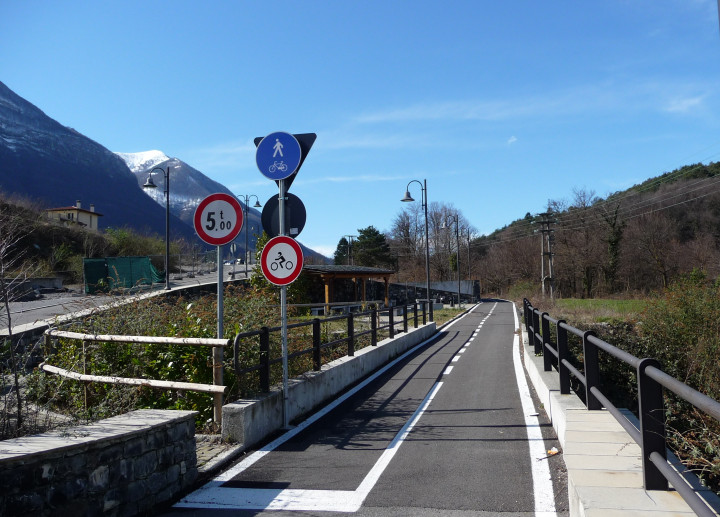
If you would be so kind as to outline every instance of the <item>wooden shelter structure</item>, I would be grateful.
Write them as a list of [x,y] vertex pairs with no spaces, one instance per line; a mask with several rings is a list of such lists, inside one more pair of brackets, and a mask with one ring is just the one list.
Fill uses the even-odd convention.
[[324,284],[325,298],[325,313],[329,315],[330,304],[334,302],[334,281],[337,279],[350,279],[356,284],[361,281],[361,298],[360,302],[366,302],[366,280],[373,278],[382,278],[384,282],[384,304],[389,307],[389,279],[391,275],[396,274],[394,270],[362,266],[342,265],[327,265],[307,264],[303,266],[303,272],[311,275],[320,276]]

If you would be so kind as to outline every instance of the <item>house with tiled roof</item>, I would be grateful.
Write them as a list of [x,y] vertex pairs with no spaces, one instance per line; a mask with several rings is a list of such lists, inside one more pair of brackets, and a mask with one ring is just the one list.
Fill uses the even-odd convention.
[[74,225],[78,225],[97,232],[98,228],[99,217],[102,217],[102,214],[96,212],[94,204],[90,204],[89,210],[82,208],[81,200],[77,200],[74,206],[61,207],[46,209],[46,213],[50,220],[60,221],[67,226]]

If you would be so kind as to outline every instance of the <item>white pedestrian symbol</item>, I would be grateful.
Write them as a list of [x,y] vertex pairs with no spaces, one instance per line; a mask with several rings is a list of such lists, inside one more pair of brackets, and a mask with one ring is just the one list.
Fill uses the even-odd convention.
[[279,138],[276,138],[276,143],[273,147],[273,148],[275,152],[273,154],[273,158],[275,158],[279,152],[280,157],[284,156],[282,151],[283,145],[279,140]]

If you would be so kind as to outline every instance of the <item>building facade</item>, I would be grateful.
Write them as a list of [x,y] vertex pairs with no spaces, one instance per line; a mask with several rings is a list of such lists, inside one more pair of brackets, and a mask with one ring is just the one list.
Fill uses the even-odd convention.
[[78,225],[97,232],[99,219],[103,215],[96,212],[94,204],[90,204],[89,210],[83,209],[79,199],[74,206],[46,209],[47,216],[51,220],[59,221],[68,226],[73,225]]

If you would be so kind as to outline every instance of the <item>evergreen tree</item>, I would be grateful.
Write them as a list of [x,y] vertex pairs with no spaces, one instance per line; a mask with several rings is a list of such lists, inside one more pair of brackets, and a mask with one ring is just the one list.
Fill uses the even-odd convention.
[[394,264],[394,260],[387,241],[385,235],[372,226],[362,229],[358,229],[358,237],[353,246],[353,261],[355,265],[386,268],[393,268]]
[[334,254],[334,265],[345,265],[349,264],[350,250],[351,247],[348,241],[345,237],[342,237],[339,242],[337,246],[336,250]]

